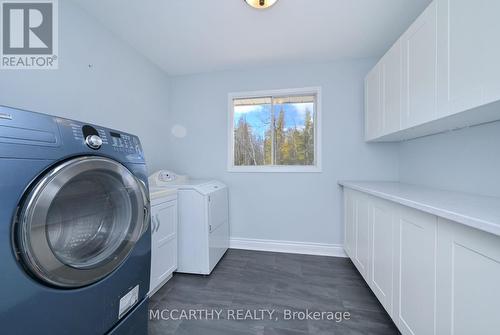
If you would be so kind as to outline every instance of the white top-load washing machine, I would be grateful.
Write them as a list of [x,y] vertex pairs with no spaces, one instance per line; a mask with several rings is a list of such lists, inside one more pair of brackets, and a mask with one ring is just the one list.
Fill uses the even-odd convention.
[[228,190],[226,185],[216,180],[206,180],[190,179],[185,176],[177,175],[169,171],[161,170],[150,176],[149,181],[151,191],[157,190],[161,188],[174,189],[178,191],[178,213],[179,217],[178,236],[178,261],[177,272],[209,275],[229,247]]

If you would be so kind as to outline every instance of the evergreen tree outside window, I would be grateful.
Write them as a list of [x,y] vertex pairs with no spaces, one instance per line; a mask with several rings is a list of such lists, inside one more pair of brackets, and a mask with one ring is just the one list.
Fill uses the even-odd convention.
[[259,92],[235,93],[229,95],[229,136],[228,169],[235,172],[320,172],[320,119],[320,88]]

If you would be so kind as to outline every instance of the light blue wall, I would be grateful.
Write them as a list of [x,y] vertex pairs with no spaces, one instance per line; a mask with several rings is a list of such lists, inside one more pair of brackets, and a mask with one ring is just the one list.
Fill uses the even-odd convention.
[[123,130],[139,135],[143,143],[149,165],[152,170],[164,165],[166,158],[162,153],[165,122],[168,105],[168,79],[163,73],[135,51],[115,37],[94,19],[70,1],[59,1],[59,70],[16,70],[0,71],[0,104],[91,122]]
[[[340,179],[353,179],[398,180],[398,144],[366,144],[363,140],[363,79],[374,61],[354,61],[328,64],[295,66],[234,72],[223,72],[171,78],[169,125],[179,124],[187,127],[187,137],[180,139],[170,135],[165,150],[170,164],[164,166],[180,173],[186,173],[194,177],[214,177],[226,182],[230,186],[231,218],[231,233],[232,237],[343,244],[343,231],[341,216],[341,193],[336,183]],[[323,173],[228,173],[226,169],[227,159],[227,118],[228,114],[227,97],[229,92],[306,87],[307,86],[321,86],[323,90]]]
[[500,196],[500,122],[493,123],[413,140],[400,144],[400,180],[404,182],[423,185],[436,188],[495,196]]

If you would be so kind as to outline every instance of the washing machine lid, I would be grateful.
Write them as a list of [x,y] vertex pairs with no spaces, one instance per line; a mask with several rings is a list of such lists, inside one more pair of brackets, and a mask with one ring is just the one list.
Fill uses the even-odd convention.
[[31,188],[22,205],[16,226],[17,248],[25,266],[32,275],[44,282],[59,287],[72,288],[84,286],[98,281],[110,274],[125,260],[137,241],[146,230],[149,223],[149,201],[144,184],[139,180],[123,165],[113,160],[101,157],[86,156],[69,160],[51,169]]
[[198,192],[204,195],[208,195],[212,193],[226,188],[227,186],[223,183],[219,181],[213,180],[210,181],[205,183],[197,186],[195,188]]
[[226,187],[226,185],[221,182],[216,180],[206,179],[192,179],[188,180],[175,183],[170,184],[167,186],[164,188],[179,190],[194,190],[198,192],[203,195],[207,195],[210,193]]
[[167,188],[182,189],[194,188],[207,183],[211,182],[211,180],[209,179],[184,179],[186,180],[175,181],[171,182],[163,187]]

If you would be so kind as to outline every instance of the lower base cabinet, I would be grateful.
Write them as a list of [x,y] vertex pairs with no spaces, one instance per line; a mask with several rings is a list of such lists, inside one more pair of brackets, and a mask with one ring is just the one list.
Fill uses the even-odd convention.
[[393,204],[380,199],[372,199],[370,209],[370,256],[370,273],[368,283],[371,288],[383,306],[390,315],[393,315],[393,309],[394,303],[393,299],[394,283],[394,262],[393,258],[394,254],[393,248],[394,238],[394,231],[393,226],[395,223],[394,208]]
[[437,333],[448,335],[465,335],[472,334],[491,335],[500,333],[500,238],[496,236],[440,218],[438,224],[438,245],[437,306]]
[[153,294],[163,286],[177,268],[177,229],[178,221],[177,198],[167,201],[151,205],[151,231],[152,237],[151,260],[151,274],[149,296]]
[[403,334],[435,334],[436,308],[435,304],[436,282],[436,255],[437,217],[409,208],[401,207],[397,216],[397,223],[395,227],[395,273],[396,289],[395,296],[397,296],[395,322]]
[[345,251],[350,258],[354,258],[355,246],[355,232],[356,234],[355,219],[356,211],[354,197],[355,197],[355,193],[349,189],[345,189],[344,196],[344,212],[345,230],[344,247]]
[[355,241],[355,251],[353,260],[359,271],[366,280],[368,280],[369,270],[369,252],[370,244],[369,246],[370,234],[370,215],[369,198],[362,196],[355,197],[356,218]]
[[[357,191],[345,188],[344,196],[345,206],[345,239],[346,251],[374,293],[402,333],[412,335],[466,335],[475,334],[488,335],[499,334],[500,322],[500,237]],[[368,225],[368,238],[363,238],[366,229]],[[362,265],[359,259],[367,259]]]

